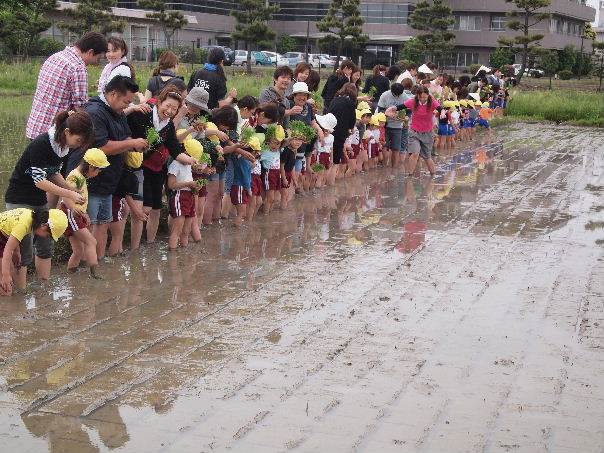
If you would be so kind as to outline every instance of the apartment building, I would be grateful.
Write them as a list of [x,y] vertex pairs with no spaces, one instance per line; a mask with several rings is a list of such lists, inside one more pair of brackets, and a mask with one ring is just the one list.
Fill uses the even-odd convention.
[[[498,46],[498,40],[500,36],[513,37],[515,33],[506,28],[507,14],[514,6],[504,0],[449,0],[455,16],[454,30],[456,47],[449,63],[461,67],[479,63],[487,63],[491,52]],[[389,56],[394,62],[402,45],[418,32],[408,25],[408,19],[414,7],[415,0],[361,0],[361,12],[365,20],[364,31],[369,37],[368,51]],[[195,46],[218,44],[231,45],[230,35],[234,28],[234,19],[228,14],[239,3],[235,0],[180,0],[169,4],[172,8],[182,10],[189,21],[188,25],[175,36],[175,40],[183,44]],[[584,23],[594,21],[596,10],[586,4],[585,0],[553,0],[547,10],[552,18],[543,21],[534,28],[536,33],[544,34],[542,42],[544,48],[561,49],[568,44],[580,48]],[[301,51],[308,42],[312,51],[317,51],[317,40],[324,35],[316,29],[316,23],[328,12],[329,0],[274,0],[281,7],[271,24],[276,33],[292,36],[298,39]],[[146,12],[139,8],[135,0],[120,0],[113,13],[126,19],[128,24],[124,34],[131,46],[135,58],[144,59],[151,49],[164,46],[162,30],[144,17]],[[61,8],[74,7],[72,2],[60,2]],[[60,35],[60,31],[54,26],[48,33]],[[584,41],[584,49],[589,52],[589,43]]]

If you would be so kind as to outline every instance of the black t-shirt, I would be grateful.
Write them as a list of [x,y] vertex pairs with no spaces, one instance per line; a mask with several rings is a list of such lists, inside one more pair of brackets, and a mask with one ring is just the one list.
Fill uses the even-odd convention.
[[[91,116],[94,127],[95,136],[94,141],[94,147],[100,148],[106,145],[108,141],[121,141],[131,137],[131,132],[124,114],[114,112],[106,103],[97,96],[92,98],[83,107],[86,112]],[[110,166],[102,170],[98,176],[89,180],[88,185],[88,193],[101,196],[111,195],[114,193],[121,178],[123,167],[123,153],[117,155],[107,156]],[[75,168],[80,162],[86,150],[80,149],[70,154],[67,166],[68,172]]]
[[284,147],[280,154],[280,162],[284,165],[284,169],[286,172],[290,172],[294,169],[296,160],[296,153],[288,147]]
[[324,109],[327,111],[330,107],[331,102],[334,98],[336,94],[346,83],[350,81],[345,75],[332,74],[328,78],[323,88],[321,95],[324,100]]
[[[174,75],[172,72],[165,72],[161,71],[159,75],[151,77],[148,82],[147,89],[152,93],[152,97],[155,97],[159,95],[163,89],[175,79],[184,80],[184,77]],[[166,78],[164,81],[164,77]]]
[[227,93],[226,78],[217,71],[210,71],[206,69],[200,69],[192,75],[188,85],[188,89],[190,92],[193,87],[203,87],[209,94],[208,106],[210,109],[217,108],[220,100],[224,99]]
[[390,82],[388,78],[380,74],[376,76],[372,75],[367,78],[363,89],[363,93],[369,93],[369,92],[373,86],[376,90],[373,98],[374,102],[377,102],[382,94],[390,89]]
[[47,202],[46,192],[36,187],[35,183],[46,179],[53,174],[59,173],[63,164],[63,160],[55,153],[51,146],[48,133],[44,133],[35,138],[26,148],[20,159],[19,159],[11,176],[5,198],[6,203],[23,204],[34,206],[44,206]]
[[[127,116],[127,122],[130,129],[132,138],[146,138],[148,129],[153,128],[153,111],[146,113],[136,111]],[[176,136],[176,132],[174,124],[172,120],[170,120],[167,125],[158,131],[162,145],[165,145],[169,152],[171,157],[174,159],[183,151],[183,148]],[[145,158],[151,155],[155,149],[145,153]],[[155,104],[149,103],[149,106],[153,108]]]

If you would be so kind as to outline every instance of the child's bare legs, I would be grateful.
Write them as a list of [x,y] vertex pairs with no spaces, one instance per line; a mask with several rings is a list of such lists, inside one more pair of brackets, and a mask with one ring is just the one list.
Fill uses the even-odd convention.
[[221,205],[221,218],[228,219],[230,216],[231,211],[233,207],[230,197],[230,194],[225,193],[222,198]]
[[[71,272],[75,272],[80,264],[82,258],[84,253],[83,244],[73,235],[69,237],[70,246],[71,244],[72,253],[68,261],[67,270]],[[96,239],[95,241],[95,258],[96,256]]]
[[102,278],[97,273],[98,262],[96,250],[96,240],[92,234],[88,229],[80,229],[74,233],[70,240],[75,237],[79,243],[81,248],[81,252],[90,269],[90,273],[91,277],[99,279]]
[[107,239],[107,235],[109,226],[109,224],[98,224],[92,226],[92,233],[97,241],[97,256],[99,259],[104,257],[106,252]]
[[[214,181],[208,181],[207,186],[206,184],[207,192],[205,206],[205,210],[203,214],[203,224],[208,225],[212,224],[214,215],[213,212],[214,208],[217,204],[216,198],[221,199],[222,195],[219,191],[220,184],[218,180]],[[220,214],[218,210],[218,217]]]
[[109,226],[109,230],[111,233],[111,241],[107,252],[109,256],[115,256],[123,252],[123,240],[125,227],[128,216],[129,211],[128,207],[123,200],[124,205],[123,210],[123,215],[122,219],[116,222],[112,222]]
[[161,210],[157,209],[151,209],[148,214],[148,218],[146,226],[147,240],[148,243],[152,243],[155,242],[156,237],[160,220]]
[[243,223],[246,215],[247,209],[247,205],[245,204],[238,204],[237,206],[236,204],[236,209],[237,215],[234,221],[234,225],[239,228]]
[[170,233],[168,246],[170,250],[175,250],[178,248],[179,240],[181,236],[185,222],[185,217],[180,216],[172,220]]
[[182,247],[184,247],[188,246],[189,240],[189,235],[190,235],[192,231],[194,218],[192,217],[185,217],[182,229],[182,231],[180,235],[180,243]]
[[[142,234],[144,227],[144,223],[142,220],[138,220],[131,212],[130,218],[131,228],[131,250],[136,250],[140,248],[140,244],[142,239]],[[144,212],[143,202],[139,200],[132,201]]]
[[268,190],[266,193],[266,198],[264,207],[264,211],[266,214],[270,213],[275,197],[275,191],[273,190]]

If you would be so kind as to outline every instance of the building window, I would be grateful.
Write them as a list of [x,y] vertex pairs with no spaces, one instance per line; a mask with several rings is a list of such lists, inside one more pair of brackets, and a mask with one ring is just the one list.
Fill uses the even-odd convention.
[[490,30],[495,31],[505,31],[506,29],[507,17],[504,15],[493,15],[495,16],[491,16],[491,21]]
[[391,4],[375,3],[360,4],[360,11],[366,23],[402,24],[407,24],[408,17],[411,11],[410,4],[408,3]]
[[457,63],[457,67],[469,66],[473,64],[479,64],[479,53],[475,52],[458,52],[459,57],[453,64]]
[[480,31],[482,24],[482,16],[466,15],[455,15],[455,23],[453,27],[454,30],[466,31]]

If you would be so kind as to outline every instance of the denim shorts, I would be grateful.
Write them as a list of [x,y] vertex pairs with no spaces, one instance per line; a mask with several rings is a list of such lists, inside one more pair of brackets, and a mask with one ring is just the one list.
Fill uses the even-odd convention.
[[223,173],[215,173],[209,176],[208,180],[211,181],[223,181],[225,178],[225,172],[221,172]]
[[401,143],[400,152],[402,153],[406,153],[408,148],[408,135],[409,131],[408,128],[404,127],[401,130]]
[[[52,257],[53,253],[53,240],[51,236],[45,237],[39,237],[32,233],[24,237],[20,243],[21,262],[21,266],[26,267],[30,265],[33,261],[34,250],[36,256],[43,259],[48,259]],[[33,206],[21,204],[6,203],[6,209],[9,210],[20,208],[27,208],[36,211],[48,211],[48,205],[38,206]]]
[[229,162],[224,173],[223,172],[225,183],[224,193],[226,194],[230,194],[231,188],[233,184],[234,176],[234,167],[232,163],[233,162]]
[[89,194],[88,199],[88,206],[87,211],[92,225],[98,225],[111,223],[113,221],[112,210],[112,195],[99,195]]
[[295,166],[294,169],[296,173],[302,173],[306,168],[306,158],[296,158],[295,162]]
[[386,127],[386,145],[388,149],[395,151],[401,151],[402,128],[390,128]]

